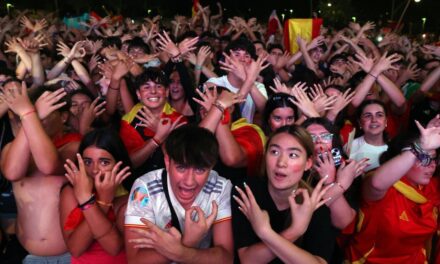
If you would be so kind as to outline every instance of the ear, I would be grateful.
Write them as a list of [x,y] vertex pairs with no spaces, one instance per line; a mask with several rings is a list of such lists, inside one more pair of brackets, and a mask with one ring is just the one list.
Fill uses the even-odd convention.
[[305,172],[306,171],[310,170],[313,165],[313,156],[312,156],[308,158],[306,162],[305,168]]
[[65,124],[66,124],[68,120],[70,114],[71,113],[67,111],[63,111],[62,113],[61,111],[61,119],[64,125]]
[[169,86],[165,87],[165,92],[167,99],[169,96]]
[[140,93],[138,88],[136,91],[136,95],[139,101],[141,101],[141,98]]
[[169,171],[170,163],[170,159],[168,155],[166,155],[168,154],[164,152],[164,160],[165,166],[167,171]]

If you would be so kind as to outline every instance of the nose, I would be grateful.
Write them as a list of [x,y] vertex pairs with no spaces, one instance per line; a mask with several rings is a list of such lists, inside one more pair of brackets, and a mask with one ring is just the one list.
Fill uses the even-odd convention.
[[157,92],[157,88],[154,86],[152,86],[151,91],[150,89],[151,94],[156,94]]
[[280,167],[286,167],[287,163],[287,159],[286,155],[282,154],[281,153],[277,160],[277,166]]
[[100,171],[98,163],[94,162],[92,165],[92,173],[95,175]]
[[282,126],[284,126],[288,124],[286,119],[282,119],[282,123],[281,121]]
[[195,170],[191,168],[192,169],[187,170],[187,171],[184,177],[184,182],[185,186],[191,187],[195,185]]

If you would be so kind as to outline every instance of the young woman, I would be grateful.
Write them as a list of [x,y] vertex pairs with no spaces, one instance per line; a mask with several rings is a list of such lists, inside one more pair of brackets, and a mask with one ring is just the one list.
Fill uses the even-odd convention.
[[276,93],[271,96],[268,99],[263,113],[262,128],[266,135],[268,135],[280,127],[287,125],[291,125],[295,123],[296,117],[298,114],[297,108],[292,102],[289,98],[293,98],[287,94],[281,93]]
[[[265,155],[265,176],[262,180],[255,177],[247,179],[244,192],[238,187],[232,206],[234,237],[235,244],[240,261],[244,263],[279,263],[283,262],[296,263],[325,263],[323,256],[309,253],[318,249],[315,247],[326,246],[317,241],[310,241],[308,225],[315,210],[328,200],[321,199],[326,191],[333,187],[332,185],[322,188],[325,179],[321,180],[317,185],[314,191],[309,194],[308,187],[301,179],[311,168],[313,164],[313,142],[306,130],[296,125],[291,126],[284,126],[275,131],[268,140]],[[302,196],[303,204],[297,204],[296,199]]]
[[351,145],[346,147],[348,153],[350,158],[358,161],[364,158],[368,158],[370,164],[365,171],[369,171],[378,167],[379,165],[379,156],[388,149],[386,132],[385,131],[387,124],[386,108],[382,102],[378,100],[365,100],[360,105],[357,112],[357,119],[360,131],[362,132],[362,136],[354,139]]
[[[417,122],[420,133],[420,138],[416,140],[407,139],[390,143],[390,147],[383,156],[389,160],[380,166],[375,172],[364,179],[362,191],[362,202],[357,227],[346,250],[346,258],[352,263],[360,261],[367,263],[427,263],[426,247],[438,229],[437,215],[440,203],[439,184],[438,177],[432,177],[438,165],[438,159],[436,153],[440,146],[440,127],[432,127],[424,128]],[[409,241],[403,244],[402,241]]]
[[108,129],[98,129],[86,134],[81,142],[77,156],[78,166],[72,161],[68,159],[65,165],[66,175],[71,185],[65,185],[61,192],[60,215],[63,234],[66,244],[72,256],[72,263],[126,263],[125,253],[123,249],[123,218],[126,196],[117,196],[117,189],[124,179],[130,175],[129,158],[122,142],[116,133]]

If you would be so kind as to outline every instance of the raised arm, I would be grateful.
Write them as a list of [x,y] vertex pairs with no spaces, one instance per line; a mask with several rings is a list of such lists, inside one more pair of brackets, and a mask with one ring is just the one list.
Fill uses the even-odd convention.
[[363,191],[363,197],[368,201],[374,201],[382,199],[385,195],[389,188],[402,178],[415,164],[417,162],[424,162],[418,159],[414,153],[424,154],[430,156],[433,152],[440,147],[440,127],[434,127],[424,128],[416,121],[417,126],[421,134],[419,143],[412,144],[409,149],[405,148],[401,153],[378,168],[374,174],[364,180]]

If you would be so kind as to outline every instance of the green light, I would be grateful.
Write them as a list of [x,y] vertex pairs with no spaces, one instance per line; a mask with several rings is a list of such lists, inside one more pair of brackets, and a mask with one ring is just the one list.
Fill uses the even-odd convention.
[[352,18],[353,22],[356,22],[356,17],[354,15]]

